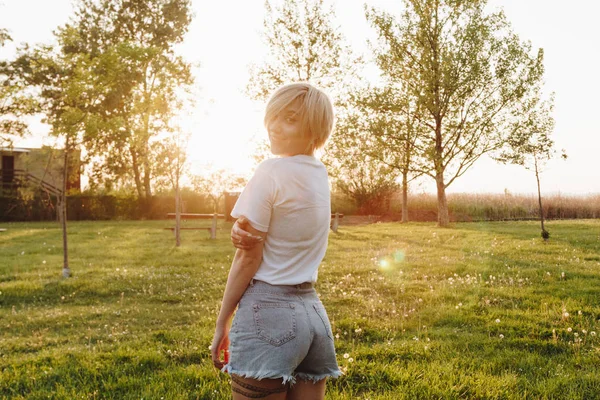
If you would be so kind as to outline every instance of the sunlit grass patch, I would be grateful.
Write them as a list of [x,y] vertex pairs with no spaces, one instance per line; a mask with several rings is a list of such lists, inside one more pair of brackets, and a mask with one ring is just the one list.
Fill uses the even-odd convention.
[[[538,225],[529,222],[456,224],[452,229],[441,229],[431,224],[379,224],[341,228],[339,234],[331,234],[328,252],[321,268],[317,288],[331,320],[340,366],[346,375],[328,384],[328,399],[501,398],[594,398],[600,390],[597,367],[600,363],[600,259],[600,221],[563,221],[550,223],[553,235],[546,244],[538,236]],[[208,350],[233,251],[228,238],[229,224],[221,223],[217,240],[211,240],[204,231],[183,231],[183,247],[175,248],[173,234],[165,229],[172,221],[70,223],[71,279],[61,280],[62,259],[60,230],[56,224],[8,224],[0,243],[0,398],[171,398],[229,399],[228,378],[213,368]]]

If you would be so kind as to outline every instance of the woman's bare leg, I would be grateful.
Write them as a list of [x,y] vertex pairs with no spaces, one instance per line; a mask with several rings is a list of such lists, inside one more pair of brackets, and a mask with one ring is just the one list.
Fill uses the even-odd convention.
[[322,400],[325,398],[326,380],[327,379],[323,379],[315,383],[309,380],[298,379],[294,385],[292,385],[288,391],[288,396],[285,400]]
[[266,379],[258,380],[249,378],[245,378],[235,375],[231,375],[232,379],[232,390],[233,400],[261,399],[264,400],[286,400],[286,393],[289,385],[284,385],[281,378],[277,379]]

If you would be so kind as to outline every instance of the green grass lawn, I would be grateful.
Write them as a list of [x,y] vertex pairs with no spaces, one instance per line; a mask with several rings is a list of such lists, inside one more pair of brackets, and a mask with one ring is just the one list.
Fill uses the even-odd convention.
[[[600,258],[600,220],[550,222],[551,240],[543,244],[537,223],[465,223],[443,230],[432,224],[379,224],[341,228],[339,234],[331,234],[328,253],[321,268],[317,288],[332,320],[339,363],[346,375],[328,383],[327,399],[600,399]],[[62,256],[60,228],[54,223],[0,223],[8,231],[0,233],[0,398],[19,399],[226,399],[230,397],[229,377],[215,370],[210,360],[209,346],[232,255],[227,224],[221,225],[216,242],[205,231],[183,231],[183,245],[176,249],[172,232],[161,229],[173,221],[110,222],[71,222],[69,230],[72,279],[61,279]]]

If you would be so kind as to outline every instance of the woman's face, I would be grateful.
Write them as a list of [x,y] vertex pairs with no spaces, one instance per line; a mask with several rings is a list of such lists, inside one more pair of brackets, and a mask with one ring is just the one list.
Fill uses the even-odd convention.
[[271,151],[274,155],[285,156],[291,156],[301,154],[308,154],[310,139],[306,132],[303,133],[302,122],[298,115],[300,108],[299,104],[292,103],[267,124],[267,128],[271,147]]

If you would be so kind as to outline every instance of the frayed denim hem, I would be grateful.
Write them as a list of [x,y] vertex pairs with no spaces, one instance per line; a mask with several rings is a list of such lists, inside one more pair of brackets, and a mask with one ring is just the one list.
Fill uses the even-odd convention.
[[295,378],[303,379],[303,380],[307,381],[311,381],[315,384],[320,381],[326,378],[331,378],[335,379],[343,375],[342,371],[338,370],[329,373],[317,375],[304,373],[300,372],[295,374]]
[[290,383],[292,385],[296,383],[296,378],[291,375],[283,375],[279,373],[275,372],[265,372],[258,374],[254,371],[242,371],[234,370],[228,363],[220,370],[225,373],[237,375],[241,377],[259,380],[266,379],[275,379],[282,378],[283,380],[282,384]]

